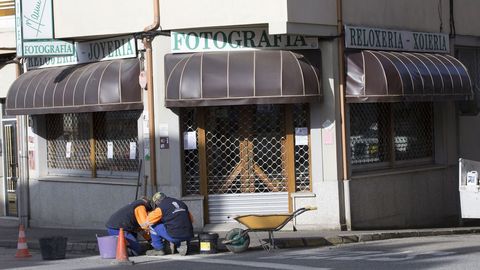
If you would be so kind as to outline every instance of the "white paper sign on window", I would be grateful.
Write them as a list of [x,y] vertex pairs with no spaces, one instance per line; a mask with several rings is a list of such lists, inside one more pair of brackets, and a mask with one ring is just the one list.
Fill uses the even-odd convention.
[[71,150],[72,144],[71,142],[67,142],[66,145],[66,158],[71,158]]
[[192,132],[184,132],[184,149],[187,150],[192,150],[197,149],[196,138],[196,132],[194,131],[190,131]]
[[113,142],[107,142],[107,158],[109,159],[113,159]]
[[306,127],[299,127],[295,128],[295,145],[299,146],[302,145],[308,145],[308,128]]
[[136,147],[136,142],[130,142],[130,149],[129,158],[132,160],[136,159],[136,151],[137,145]]

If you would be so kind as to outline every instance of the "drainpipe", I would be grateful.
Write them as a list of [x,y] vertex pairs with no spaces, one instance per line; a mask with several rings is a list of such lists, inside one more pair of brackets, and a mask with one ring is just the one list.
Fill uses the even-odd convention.
[[[156,172],[156,155],[155,132],[155,126],[154,103],[154,98],[153,75],[153,64],[152,45],[153,37],[144,37],[143,41],[146,51],[146,59],[147,63],[146,65],[147,87],[147,91],[148,95],[147,98],[149,122],[149,130],[150,152],[150,180],[152,184],[152,193],[159,191],[157,187]],[[159,28],[160,24],[160,7],[159,0],[153,0],[154,22],[150,25],[145,28],[143,32],[148,32],[153,31]]]
[[341,117],[341,137],[342,159],[342,168],[343,196],[343,203],[345,224],[341,224],[342,227],[346,226],[346,229],[351,230],[350,200],[350,193],[349,186],[350,186],[348,161],[347,150],[348,145],[347,144],[346,123],[347,125],[345,98],[345,63],[344,50],[345,52],[344,43],[344,35],[340,34],[343,32],[343,21],[342,0],[337,0],[337,30],[339,34],[338,44],[339,78],[340,111]]

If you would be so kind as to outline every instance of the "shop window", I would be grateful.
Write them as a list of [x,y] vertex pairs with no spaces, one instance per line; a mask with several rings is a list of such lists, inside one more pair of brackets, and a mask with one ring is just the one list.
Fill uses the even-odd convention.
[[81,175],[99,177],[109,177],[134,176],[138,168],[138,135],[137,122],[142,111],[117,111],[115,112],[83,113],[75,114],[58,114],[46,115],[47,139],[47,164],[49,174],[72,175]]
[[374,168],[383,167],[397,167],[402,165],[420,161],[431,162],[433,158],[434,145],[433,140],[433,108],[432,103],[366,103],[362,104],[350,104],[350,144],[351,162],[353,169],[364,168],[368,165],[373,165]]
[[[309,114],[307,105],[251,105],[243,106],[196,108],[183,109],[181,117],[183,134],[184,162],[184,191],[185,195],[196,194],[202,194],[202,186],[205,194],[222,194],[287,192],[291,177],[294,184],[295,192],[310,190],[310,154],[308,128]],[[294,161],[289,162],[290,155]],[[205,172],[202,178],[202,167]]]

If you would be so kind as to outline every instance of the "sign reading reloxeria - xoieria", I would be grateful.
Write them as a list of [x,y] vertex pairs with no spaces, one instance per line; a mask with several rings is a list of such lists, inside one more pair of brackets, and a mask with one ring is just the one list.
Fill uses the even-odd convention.
[[345,48],[382,50],[407,51],[420,52],[426,52],[449,53],[449,38],[448,34],[440,33],[416,32],[374,28],[351,26],[345,26]]
[[307,37],[299,35],[269,35],[267,29],[262,28],[248,29],[233,29],[211,30],[202,30],[179,32],[171,32],[171,52],[176,53],[210,51],[239,50],[270,49],[318,49],[318,37]]

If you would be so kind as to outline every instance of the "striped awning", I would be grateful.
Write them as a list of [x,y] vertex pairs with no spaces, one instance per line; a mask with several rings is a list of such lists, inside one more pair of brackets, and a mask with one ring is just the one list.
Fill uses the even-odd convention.
[[376,51],[364,50],[347,54],[347,73],[346,96],[348,102],[384,102],[407,101],[434,101],[457,100],[465,100],[472,97],[472,84],[467,70],[461,62],[450,55],[442,54],[416,53]]
[[29,71],[22,75],[12,84],[7,95],[6,110],[7,115],[26,115],[60,113],[73,113],[143,109],[142,92],[139,83],[140,64],[138,59],[124,59],[71,66],[42,69]]
[[165,103],[167,107],[186,107],[259,104],[300,103],[316,101],[321,95],[321,55],[319,50],[308,50],[300,52],[286,51],[247,51],[213,52],[186,54],[167,54],[165,60],[166,92]]

